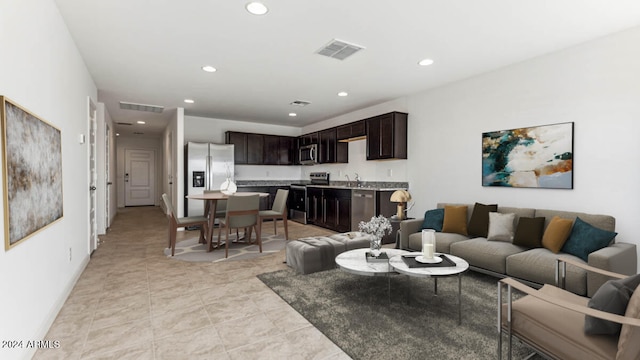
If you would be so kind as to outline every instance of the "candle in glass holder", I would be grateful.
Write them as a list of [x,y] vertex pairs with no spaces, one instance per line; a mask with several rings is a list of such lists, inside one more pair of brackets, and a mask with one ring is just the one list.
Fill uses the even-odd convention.
[[435,231],[432,229],[422,229],[422,256],[427,259],[433,259],[435,252]]

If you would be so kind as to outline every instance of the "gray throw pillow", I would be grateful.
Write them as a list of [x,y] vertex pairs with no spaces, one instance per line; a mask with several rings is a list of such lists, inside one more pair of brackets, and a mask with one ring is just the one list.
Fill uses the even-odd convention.
[[[623,279],[607,281],[598,289],[592,298],[588,301],[588,307],[618,315],[624,315],[629,301],[634,291],[640,283],[640,273]],[[621,324],[593,317],[587,315],[585,318],[585,326],[584,330],[586,334],[593,335],[603,334],[610,335],[616,335],[620,332]]]

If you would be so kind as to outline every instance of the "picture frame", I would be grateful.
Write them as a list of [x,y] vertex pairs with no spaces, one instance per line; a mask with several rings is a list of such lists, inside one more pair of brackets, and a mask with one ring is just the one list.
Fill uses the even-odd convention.
[[528,188],[564,189],[573,189],[573,146],[574,122],[562,123],[488,132],[482,133],[482,186],[490,186]]
[[4,225],[5,251],[7,251],[63,217],[62,147],[60,130],[4,96],[0,96],[0,114],[2,146]]

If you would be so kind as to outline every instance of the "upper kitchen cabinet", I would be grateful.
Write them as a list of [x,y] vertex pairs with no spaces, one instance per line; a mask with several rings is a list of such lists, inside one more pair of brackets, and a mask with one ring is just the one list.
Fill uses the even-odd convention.
[[294,137],[261,134],[227,131],[225,134],[225,143],[234,145],[235,164],[262,165],[293,165]]
[[295,143],[296,137],[281,136],[279,137],[278,160],[278,165],[295,165]]
[[275,135],[263,135],[264,145],[264,158],[263,165],[279,165],[280,145],[280,137]]
[[407,159],[407,113],[393,112],[371,118],[365,120],[366,126],[367,148],[367,160],[396,159]]
[[234,144],[234,164],[247,164],[247,133],[233,132],[227,131],[225,134],[225,144]]
[[320,163],[348,163],[348,143],[338,143],[337,138],[336,127],[324,130],[319,132],[319,143],[318,150],[319,154],[318,161]]
[[252,165],[264,165],[264,136],[261,134],[247,133],[247,164]]
[[318,144],[318,132],[314,132],[307,134],[303,135],[298,138],[300,146],[316,144]]
[[366,129],[365,120],[361,120],[344,125],[338,126],[336,131],[337,133],[337,140],[342,142],[347,141],[361,140],[365,138],[366,134]]

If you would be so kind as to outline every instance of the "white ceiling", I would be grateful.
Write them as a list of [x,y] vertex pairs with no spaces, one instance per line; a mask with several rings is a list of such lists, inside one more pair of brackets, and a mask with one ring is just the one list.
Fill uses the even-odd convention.
[[[244,7],[248,0],[55,0],[99,90],[99,101],[104,102],[114,122],[147,121],[145,126],[117,126],[116,130],[126,135],[134,131],[157,137],[177,107],[184,107],[187,115],[294,126],[303,126],[376,104],[486,72],[631,27],[640,26],[640,1],[636,0],[353,0],[264,0],[270,11],[264,16],[250,15]],[[321,56],[314,53],[334,38],[365,46],[364,50],[343,61]],[[162,114],[119,109],[119,101],[165,106]],[[302,108],[289,105],[294,100],[309,100],[312,104]],[[428,67],[417,66],[417,61],[429,57],[436,62]],[[207,74],[200,68],[211,64],[219,71]],[[338,91],[348,91],[349,97],[337,97]],[[194,104],[183,103],[186,98],[195,100]],[[299,113],[295,118],[287,116],[291,111]]]

